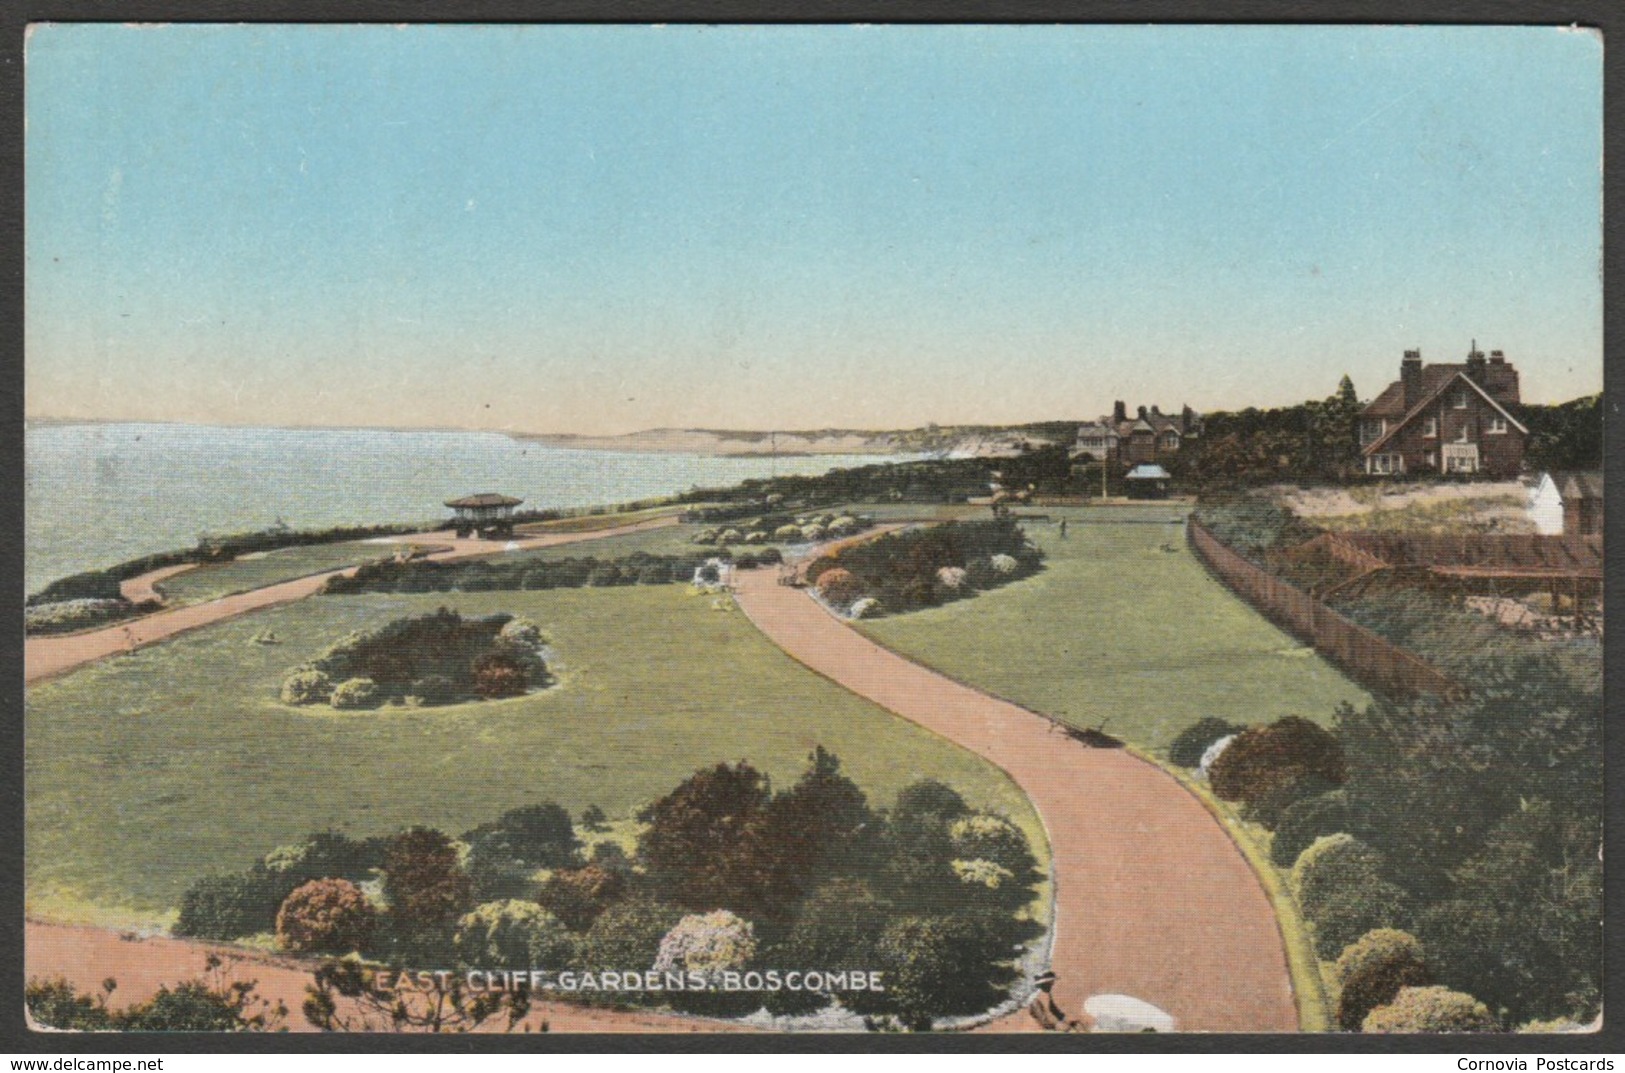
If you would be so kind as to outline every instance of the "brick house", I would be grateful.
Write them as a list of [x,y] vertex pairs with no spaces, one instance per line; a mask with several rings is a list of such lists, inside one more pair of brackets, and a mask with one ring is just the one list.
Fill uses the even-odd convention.
[[1136,418],[1129,418],[1123,401],[1116,401],[1112,415],[1102,417],[1097,421],[1080,425],[1071,454],[1073,458],[1089,458],[1097,461],[1109,457],[1119,462],[1131,465],[1165,459],[1177,454],[1185,442],[1201,435],[1201,417],[1187,405],[1179,414],[1164,414],[1155,406],[1140,406]]
[[1367,474],[1483,473],[1503,478],[1516,476],[1521,471],[1527,428],[1508,411],[1519,402],[1519,374],[1498,349],[1485,356],[1474,344],[1464,363],[1423,364],[1419,350],[1405,350],[1399,378],[1360,412],[1359,438]]

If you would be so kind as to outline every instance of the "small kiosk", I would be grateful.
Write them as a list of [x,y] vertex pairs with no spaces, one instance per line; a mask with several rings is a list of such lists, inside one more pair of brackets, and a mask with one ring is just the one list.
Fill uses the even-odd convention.
[[453,527],[457,537],[464,538],[476,535],[483,539],[493,540],[510,538],[514,531],[513,512],[524,500],[495,493],[481,493],[444,502],[446,506],[454,510]]
[[1132,499],[1161,499],[1166,497],[1171,476],[1162,466],[1152,463],[1145,463],[1136,466],[1126,474],[1127,496]]

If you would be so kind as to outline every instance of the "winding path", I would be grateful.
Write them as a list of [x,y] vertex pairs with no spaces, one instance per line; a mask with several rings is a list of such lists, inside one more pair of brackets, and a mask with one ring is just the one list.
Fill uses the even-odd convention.
[[[25,639],[25,684],[30,685],[56,677],[85,664],[257,610],[296,601],[316,593],[329,577],[353,573],[356,566],[327,571],[197,604],[162,611],[95,630],[60,636],[36,636]],[[489,541],[457,538],[449,531],[402,536],[396,543],[426,543],[445,547],[424,558],[441,561],[502,554],[507,548]],[[621,526],[581,532],[554,533],[512,541],[520,551],[619,536],[678,523],[674,515]],[[148,598],[158,596],[154,584],[188,567],[167,567],[126,581],[122,588],[127,597],[133,592]]]
[[[739,605],[762,632],[800,663],[842,686],[979,754],[1005,770],[1033,802],[1047,829],[1054,859],[1055,915],[1051,967],[1059,977],[1055,997],[1066,1012],[1078,1015],[1089,995],[1112,993],[1133,995],[1171,1013],[1181,1031],[1293,1033],[1299,1029],[1284,947],[1272,906],[1241,852],[1210,812],[1171,776],[1122,749],[1092,749],[1056,731],[1047,718],[958,683],[877,645],[824,610],[802,590],[778,584],[772,571],[742,571],[735,578]],[[986,1026],[993,1031],[1023,1030],[1031,1021],[1020,1014]]]

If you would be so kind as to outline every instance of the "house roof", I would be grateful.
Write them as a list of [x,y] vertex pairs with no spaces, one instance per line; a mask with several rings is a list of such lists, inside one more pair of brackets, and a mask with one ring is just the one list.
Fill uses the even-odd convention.
[[511,506],[521,505],[525,500],[495,493],[480,493],[452,500],[445,501],[445,506],[453,508],[469,508]]
[[[1363,409],[1361,415],[1368,417],[1405,417],[1403,382],[1396,380]],[[1425,397],[1433,395],[1457,375],[1466,371],[1466,365],[1462,363],[1425,364],[1421,370],[1420,392]]]
[[[1370,454],[1382,446],[1438,399],[1440,395],[1458,381],[1473,389],[1503,417],[1521,432],[1527,435],[1529,429],[1512,415],[1478,383],[1464,373],[1465,366],[1424,366],[1424,384],[1426,380],[1426,373],[1431,369],[1444,367],[1456,370],[1452,375],[1441,380],[1433,390],[1424,395],[1422,400],[1394,424],[1381,436],[1364,448],[1363,454]],[[1389,386],[1391,392],[1398,384]],[[1371,406],[1364,412],[1370,414]],[[1384,397],[1390,392],[1384,391]]]
[[1148,463],[1144,463],[1136,466],[1126,474],[1126,479],[1170,479],[1170,474],[1160,465]]

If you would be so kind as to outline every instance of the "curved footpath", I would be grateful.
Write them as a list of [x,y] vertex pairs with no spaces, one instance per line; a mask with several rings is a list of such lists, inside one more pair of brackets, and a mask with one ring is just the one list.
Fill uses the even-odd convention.
[[[1054,863],[1055,911],[1051,967],[1057,974],[1056,1000],[1068,1014],[1078,1015],[1092,994],[1129,994],[1171,1013],[1180,1031],[1293,1033],[1299,1029],[1284,947],[1272,906],[1241,852],[1215,818],[1171,776],[1122,749],[1092,749],[1062,734],[1044,717],[946,678],[871,641],[817,605],[804,590],[778,584],[773,572],[757,570],[736,574],[737,602],[761,631],[800,663],[850,690],[979,754],[1006,771],[1034,803],[1048,831]],[[1020,1031],[1031,1021],[1019,1013],[985,1027],[993,1031]]]
[[[25,641],[25,684],[31,685],[64,674],[84,664],[161,641],[175,635],[258,610],[295,601],[316,593],[329,577],[354,573],[356,566],[324,572],[198,604],[157,612],[99,629],[69,635],[28,637]],[[437,561],[500,555],[508,548],[488,541],[458,538],[446,531],[402,536],[396,543],[429,543],[446,548],[424,558]],[[607,538],[675,524],[676,516],[666,516],[628,525],[582,532],[548,534],[514,541],[519,551]],[[158,596],[154,584],[189,567],[167,567],[130,579],[121,587],[126,596],[133,592],[148,598]]]

